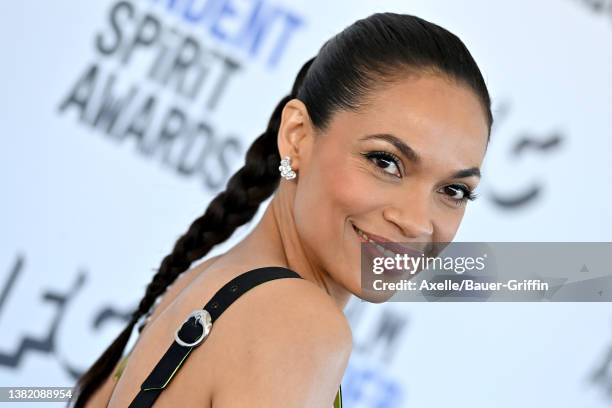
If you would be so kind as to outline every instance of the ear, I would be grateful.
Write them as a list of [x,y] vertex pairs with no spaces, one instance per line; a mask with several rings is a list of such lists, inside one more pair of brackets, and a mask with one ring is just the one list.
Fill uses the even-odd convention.
[[307,109],[303,102],[295,98],[287,102],[284,107],[281,114],[281,121],[279,129],[277,143],[281,159],[287,156],[291,156],[291,165],[294,170],[298,169],[300,164],[300,160],[306,160],[311,150],[313,135],[311,124]]

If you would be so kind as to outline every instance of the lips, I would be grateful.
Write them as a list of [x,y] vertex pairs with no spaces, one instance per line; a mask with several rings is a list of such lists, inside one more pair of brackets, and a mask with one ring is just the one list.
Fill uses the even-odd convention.
[[411,247],[409,243],[404,243],[394,242],[386,238],[372,233],[364,230],[360,228],[353,224],[351,224],[357,233],[361,232],[367,236],[368,240],[375,242],[373,243],[380,244],[384,248],[396,254],[405,254],[412,257],[421,257],[424,253],[420,248],[416,247]]

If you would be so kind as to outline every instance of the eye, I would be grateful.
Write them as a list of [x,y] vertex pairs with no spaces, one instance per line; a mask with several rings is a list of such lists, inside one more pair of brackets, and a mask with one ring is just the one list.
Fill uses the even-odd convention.
[[372,152],[363,153],[367,160],[371,161],[375,165],[378,170],[390,175],[400,178],[402,177],[400,170],[401,164],[401,160],[395,155],[391,153],[383,151],[374,151]]
[[467,186],[458,184],[446,186],[442,189],[444,191],[443,194],[447,195],[453,202],[459,206],[465,204],[469,200],[471,201],[476,199],[477,195],[469,188]]

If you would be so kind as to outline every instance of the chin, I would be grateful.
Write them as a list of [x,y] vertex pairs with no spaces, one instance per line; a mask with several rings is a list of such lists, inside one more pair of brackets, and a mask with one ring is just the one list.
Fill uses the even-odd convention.
[[371,289],[365,289],[360,287],[358,293],[354,293],[354,295],[362,300],[370,303],[374,303],[378,304],[387,302],[394,294],[394,292],[386,291],[378,291]]

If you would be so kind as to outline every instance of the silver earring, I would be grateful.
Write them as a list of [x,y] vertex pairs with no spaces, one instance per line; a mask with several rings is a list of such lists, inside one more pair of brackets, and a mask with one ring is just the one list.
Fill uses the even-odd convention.
[[281,171],[281,176],[285,178],[286,180],[290,180],[296,177],[296,173],[295,172],[291,167],[291,159],[289,156],[285,156],[281,161],[281,165],[279,167],[280,173]]

